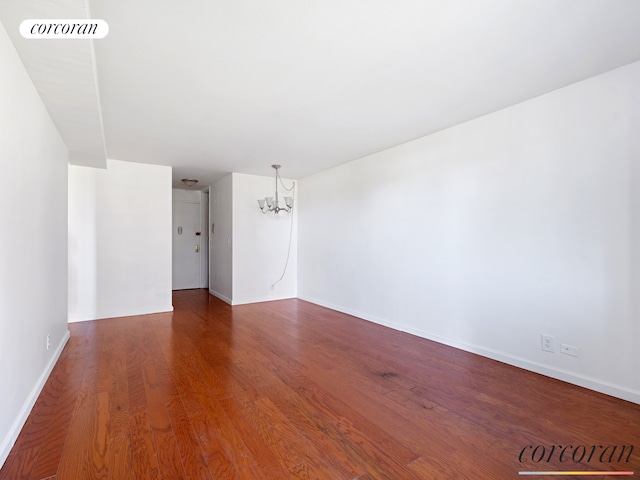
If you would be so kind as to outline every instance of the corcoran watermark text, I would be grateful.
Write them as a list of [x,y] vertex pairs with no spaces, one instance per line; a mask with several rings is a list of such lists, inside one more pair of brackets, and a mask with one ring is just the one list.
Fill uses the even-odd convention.
[[589,446],[581,445],[550,445],[546,446],[542,445],[527,445],[520,451],[519,460],[522,463],[530,462],[537,463],[549,463],[558,461],[561,463],[569,462],[578,463],[584,462],[589,463],[614,463],[629,462],[634,449],[634,445],[593,445]]
[[109,26],[104,20],[96,19],[28,19],[21,22],[19,29],[20,33],[24,38],[31,39],[98,39],[106,37],[109,31]]

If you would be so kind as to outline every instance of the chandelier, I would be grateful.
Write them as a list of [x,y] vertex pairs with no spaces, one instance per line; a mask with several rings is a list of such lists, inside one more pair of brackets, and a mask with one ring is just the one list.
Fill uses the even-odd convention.
[[[281,165],[274,164],[270,166],[276,170],[275,178],[275,198],[270,196],[258,200],[259,207],[263,214],[269,212],[273,212],[277,214],[281,211],[289,213],[293,210],[293,198],[286,196],[284,199],[286,206],[282,207],[279,206],[278,181],[282,182],[279,172]],[[283,183],[283,188],[285,188]]]

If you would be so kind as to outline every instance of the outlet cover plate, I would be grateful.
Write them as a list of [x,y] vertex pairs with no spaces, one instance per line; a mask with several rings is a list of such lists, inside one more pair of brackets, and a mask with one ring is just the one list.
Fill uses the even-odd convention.
[[543,351],[548,351],[546,352],[554,353],[555,351],[555,340],[553,336],[547,335],[541,335],[541,347]]

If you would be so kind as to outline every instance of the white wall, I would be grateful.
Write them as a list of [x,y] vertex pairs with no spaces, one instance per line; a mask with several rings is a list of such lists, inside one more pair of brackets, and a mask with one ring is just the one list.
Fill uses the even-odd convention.
[[[638,320],[640,309],[640,63],[636,63],[518,105],[365,158],[299,180],[299,296],[310,301],[640,403],[640,329]],[[540,334],[556,336],[556,354],[541,352]],[[578,359],[558,353],[560,342],[580,348]]]
[[171,283],[171,212],[172,205],[171,168],[167,167],[112,160],[107,160],[107,170],[69,165],[69,322],[123,316],[138,315],[172,310]]
[[[215,232],[210,234],[209,267],[210,274],[209,285],[209,292],[232,305],[233,287],[233,253],[232,198],[232,175],[228,175],[210,187],[210,224],[215,224]],[[211,225],[208,230],[211,232]]]
[[[268,177],[233,173],[233,305],[297,297],[297,209],[295,205],[292,213],[262,214],[258,207],[257,199],[267,196],[274,196],[275,186],[274,181],[275,177]],[[277,282],[282,275],[286,263],[290,236],[291,248],[286,272],[281,281]],[[283,197],[292,195],[279,187],[280,191],[281,205],[284,205]],[[289,188],[293,182],[288,179],[283,179],[284,184]]]
[[[68,338],[67,317],[67,149],[53,124],[10,41],[4,28],[0,23],[0,170],[0,283],[0,457],[0,468],[4,462],[40,391]],[[46,335],[50,335],[51,349],[46,348]]]
[[[291,214],[261,214],[256,199],[274,195],[274,177],[268,177],[233,173],[216,182],[210,189],[210,217],[215,226],[215,233],[210,236],[210,292],[230,304],[235,305],[297,297],[297,209]],[[283,278],[278,282],[283,273],[287,257],[290,236],[291,246],[287,268]],[[289,179],[282,179],[286,186],[291,186],[293,181]]]

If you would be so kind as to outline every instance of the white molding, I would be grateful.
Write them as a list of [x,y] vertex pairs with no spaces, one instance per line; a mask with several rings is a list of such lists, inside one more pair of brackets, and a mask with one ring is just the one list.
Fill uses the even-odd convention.
[[232,300],[221,294],[209,288],[209,290],[208,290],[210,294],[220,299],[226,303],[230,305],[233,305]]
[[50,359],[26,400],[23,406],[8,433],[0,445],[0,468],[2,467],[17,439],[19,434],[25,423],[32,409],[62,352],[64,347],[70,338],[70,333],[68,329],[64,336],[56,349],[53,353]]
[[165,306],[148,307],[124,310],[119,310],[115,309],[111,311],[98,312],[72,315],[68,317],[68,323],[72,323],[97,320],[112,318],[146,315],[160,313],[167,313],[173,311],[173,305]]
[[299,298],[295,295],[284,295],[286,296],[278,297],[266,296],[260,297],[256,297],[240,299],[239,300],[235,299],[231,302],[233,306],[249,304],[256,303],[260,303],[274,301],[292,299]]
[[290,295],[279,297],[274,297],[270,296],[266,297],[256,297],[240,299],[240,300],[235,299],[231,299],[209,288],[209,293],[214,296],[220,299],[226,303],[232,306],[236,306],[254,303],[258,303],[281,300],[293,299],[298,298],[296,295]]
[[387,327],[414,335],[462,350],[479,355],[546,376],[635,403],[640,405],[640,391],[609,383],[595,378],[582,375],[566,370],[542,364],[477,345],[470,344],[454,339],[434,334],[402,324],[391,322],[356,311],[306,296],[298,295],[299,299]]

